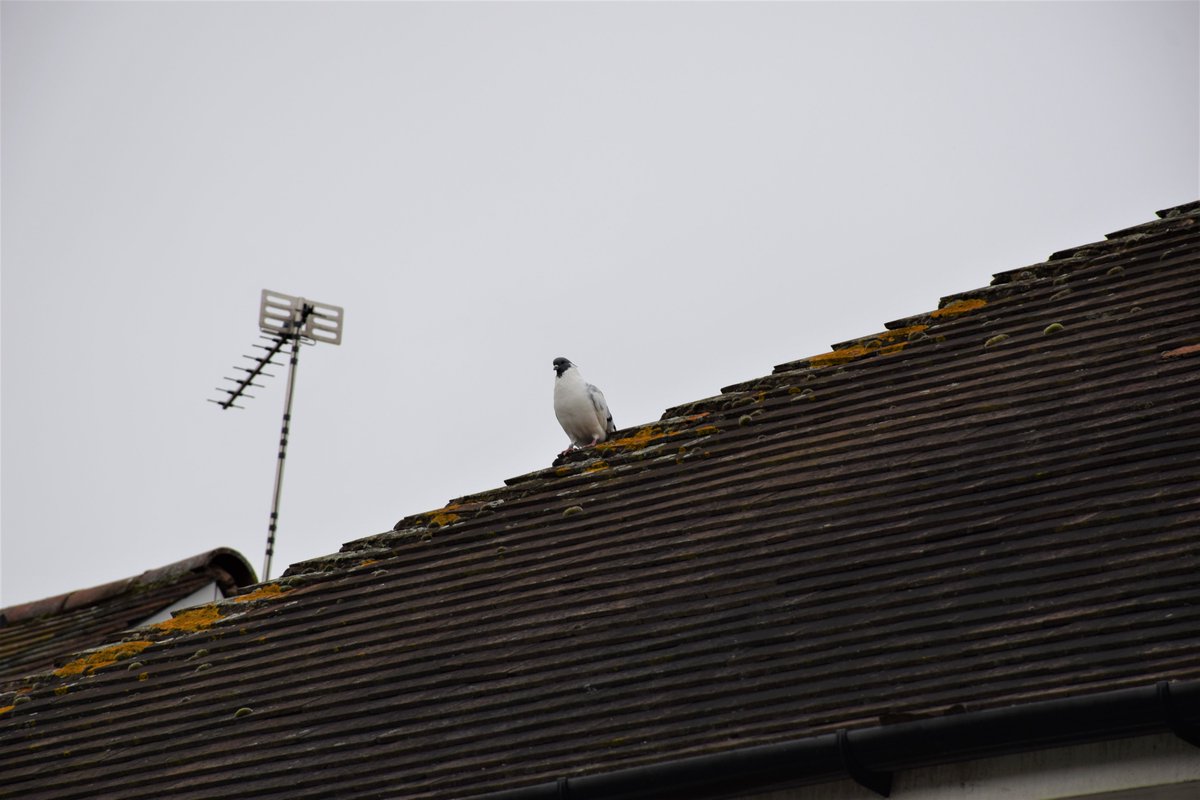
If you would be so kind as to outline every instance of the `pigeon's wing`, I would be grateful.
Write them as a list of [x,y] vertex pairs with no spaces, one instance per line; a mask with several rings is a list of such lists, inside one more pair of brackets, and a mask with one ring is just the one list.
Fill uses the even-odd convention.
[[589,397],[596,412],[598,420],[606,433],[614,432],[616,428],[612,417],[603,394],[598,388],[591,384],[587,384],[587,392]]

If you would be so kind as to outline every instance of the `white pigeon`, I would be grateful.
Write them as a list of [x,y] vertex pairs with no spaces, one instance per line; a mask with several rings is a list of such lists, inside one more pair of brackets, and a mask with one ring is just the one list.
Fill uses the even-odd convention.
[[553,364],[556,375],[554,391],[554,409],[557,419],[571,441],[571,446],[563,451],[562,455],[577,447],[594,445],[605,440],[608,434],[616,430],[603,393],[597,388],[584,380],[577,367],[565,357],[554,358]]

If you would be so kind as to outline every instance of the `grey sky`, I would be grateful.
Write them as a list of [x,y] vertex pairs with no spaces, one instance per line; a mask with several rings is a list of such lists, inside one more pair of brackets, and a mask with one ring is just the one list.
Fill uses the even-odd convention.
[[2,3],[2,603],[17,603],[133,574],[217,546],[234,546],[260,567],[284,387],[281,374],[239,413],[204,402],[255,340],[258,292],[266,287],[346,307],[345,344],[305,349],[300,366],[276,566],[335,551],[343,542],[388,529],[399,518],[546,466],[567,443],[551,412],[552,358],[564,354],[605,391],[619,427],[654,421],[665,409],[936,306],[939,296],[988,284],[992,271],[1022,266],[1200,196],[1200,3],[413,4]]

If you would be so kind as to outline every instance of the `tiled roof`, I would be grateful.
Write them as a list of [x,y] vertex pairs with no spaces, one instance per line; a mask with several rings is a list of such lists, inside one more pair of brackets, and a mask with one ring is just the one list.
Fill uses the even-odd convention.
[[44,672],[54,667],[56,658],[110,642],[114,636],[144,621],[202,588],[215,582],[227,595],[257,580],[254,571],[241,555],[230,549],[220,548],[149,571],[133,577],[32,602],[0,609],[0,685],[34,673]]
[[683,406],[506,486],[400,520],[395,530],[346,544],[338,555],[305,562],[239,600],[200,607],[40,677],[0,701],[0,797],[119,797],[455,798],[848,730],[877,730],[915,718],[984,712],[1200,677],[1200,228],[1197,202],[1096,243],[1057,253],[1047,262],[1001,274],[986,288],[944,299],[940,308]]

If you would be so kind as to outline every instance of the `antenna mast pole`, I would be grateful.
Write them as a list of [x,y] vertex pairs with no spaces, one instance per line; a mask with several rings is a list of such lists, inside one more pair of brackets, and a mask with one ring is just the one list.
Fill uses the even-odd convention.
[[292,338],[292,345],[285,399],[272,503],[262,576],[261,581],[269,581],[277,528],[282,485],[291,418],[291,411],[294,392],[296,371],[298,367],[298,355],[301,345],[301,335],[308,316],[313,310],[312,305],[304,304],[298,314],[300,318],[293,323],[294,328],[290,334]]

